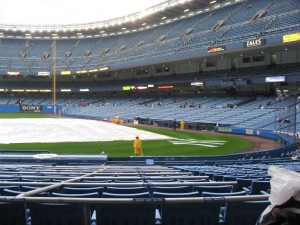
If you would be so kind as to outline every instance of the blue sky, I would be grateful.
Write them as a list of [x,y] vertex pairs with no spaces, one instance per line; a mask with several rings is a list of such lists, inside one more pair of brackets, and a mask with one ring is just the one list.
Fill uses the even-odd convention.
[[69,24],[101,21],[126,15],[142,10],[163,1],[164,0],[0,0],[0,24]]

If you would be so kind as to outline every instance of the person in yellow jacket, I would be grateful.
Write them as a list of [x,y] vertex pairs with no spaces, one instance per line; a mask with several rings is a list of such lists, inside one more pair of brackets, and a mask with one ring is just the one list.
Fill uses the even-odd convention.
[[140,138],[138,137],[140,136],[136,136],[136,137],[133,143],[134,151],[134,153],[136,156],[139,155],[143,156],[142,146],[142,142]]
[[184,123],[183,119],[180,123],[180,130],[184,130],[185,121]]

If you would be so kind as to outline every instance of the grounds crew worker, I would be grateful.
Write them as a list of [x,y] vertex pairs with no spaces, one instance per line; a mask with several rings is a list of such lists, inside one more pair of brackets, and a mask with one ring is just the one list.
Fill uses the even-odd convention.
[[142,146],[142,142],[140,138],[138,137],[140,136],[136,136],[136,137],[133,143],[134,151],[134,153],[136,156],[139,155],[143,156]]

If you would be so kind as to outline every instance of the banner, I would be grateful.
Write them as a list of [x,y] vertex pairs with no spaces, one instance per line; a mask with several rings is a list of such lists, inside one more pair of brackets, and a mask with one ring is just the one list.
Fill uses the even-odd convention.
[[249,40],[245,42],[244,43],[244,48],[254,47],[259,46],[265,45],[265,39],[251,39],[253,40]]
[[23,112],[42,112],[42,106],[40,105],[20,105],[20,111]]

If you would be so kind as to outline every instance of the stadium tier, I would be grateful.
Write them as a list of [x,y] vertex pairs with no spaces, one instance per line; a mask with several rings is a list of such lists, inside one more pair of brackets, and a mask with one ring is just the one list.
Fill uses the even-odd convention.
[[[245,41],[264,39],[264,43],[259,45],[267,44],[268,46],[282,44],[283,35],[300,32],[299,21],[300,4],[298,0],[279,1],[271,0],[250,0],[248,1],[240,1],[233,4],[226,4],[219,8],[199,13],[195,13],[155,27],[124,34],[107,35],[107,37],[70,39],[56,39],[56,69],[59,75],[62,71],[71,71],[75,73],[82,70],[89,70],[109,67],[111,70],[135,67],[142,64],[147,65],[195,57],[206,56],[208,48],[217,47],[223,47],[225,51],[235,51],[243,47]],[[53,41],[40,38],[21,39],[9,37],[1,38],[0,49],[0,72],[3,76],[9,72],[18,72],[25,75],[36,75],[43,72],[53,72]]]

